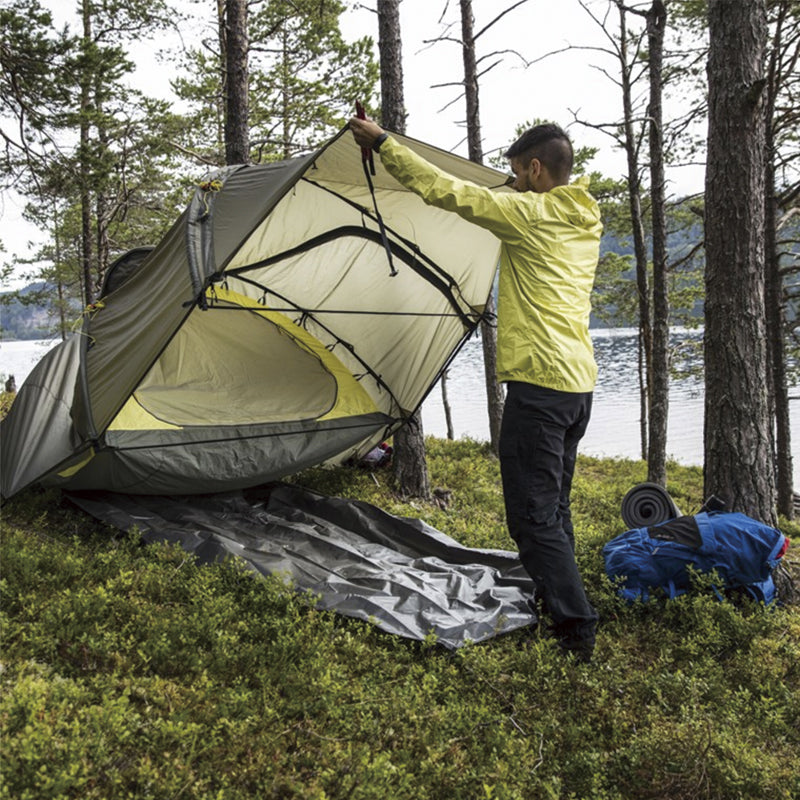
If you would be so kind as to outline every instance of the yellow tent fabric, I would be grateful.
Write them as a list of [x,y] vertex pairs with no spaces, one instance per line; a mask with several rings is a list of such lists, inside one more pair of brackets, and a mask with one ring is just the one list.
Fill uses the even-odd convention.
[[[251,313],[225,315],[197,312],[184,324],[165,352],[147,374],[110,426],[110,430],[176,429],[188,425],[229,424],[306,419],[326,420],[371,413],[378,410],[371,398],[341,361],[317,339],[283,315],[272,311],[253,300],[223,287],[215,287],[205,293],[210,304],[223,304],[233,312],[246,310]],[[215,325],[219,328],[209,335],[208,325]]]

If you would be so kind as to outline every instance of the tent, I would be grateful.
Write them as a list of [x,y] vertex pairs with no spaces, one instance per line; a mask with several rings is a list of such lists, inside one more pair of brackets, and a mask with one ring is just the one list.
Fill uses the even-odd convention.
[[[419,406],[453,356],[481,321],[496,269],[500,242],[487,232],[453,214],[429,207],[389,176],[377,160],[372,178],[346,128],[314,153],[274,164],[232,166],[202,180],[184,213],[156,247],[132,250],[110,268],[101,299],[85,310],[80,330],[45,356],[26,380],[0,429],[3,500],[36,483],[74,490],[105,490],[146,495],[203,494],[252,487],[321,463],[336,463],[365,453],[403,424]],[[504,174],[399,135],[412,149],[457,177],[506,191]]]

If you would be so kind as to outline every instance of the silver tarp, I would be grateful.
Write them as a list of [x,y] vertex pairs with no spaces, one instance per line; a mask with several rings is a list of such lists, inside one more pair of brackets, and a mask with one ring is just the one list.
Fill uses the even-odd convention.
[[515,552],[467,548],[420,520],[393,516],[367,503],[323,496],[292,485],[278,484],[254,489],[202,496],[170,497],[131,495],[97,491],[68,494],[71,500],[94,516],[126,532],[135,526],[147,542],[174,542],[193,554],[202,562],[213,562],[235,554],[256,574],[284,576],[298,591],[309,591],[319,597],[318,608],[373,622],[380,630],[419,641],[434,633],[439,643],[451,649],[534,624],[536,617],[528,603],[533,587]]

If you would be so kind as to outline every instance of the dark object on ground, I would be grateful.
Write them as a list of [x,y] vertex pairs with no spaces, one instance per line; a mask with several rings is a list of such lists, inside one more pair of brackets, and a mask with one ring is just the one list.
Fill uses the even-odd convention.
[[358,466],[372,469],[387,466],[391,463],[393,448],[385,442],[382,442],[367,453],[361,460],[357,462]]
[[175,542],[204,562],[214,562],[236,554],[254,574],[283,574],[297,590],[319,596],[317,607],[375,623],[383,631],[422,641],[432,632],[446,648],[455,648],[531,625],[537,619],[528,602],[534,589],[515,552],[466,548],[420,520],[396,517],[366,503],[324,496],[295,486],[274,484],[251,489],[204,496],[164,497],[94,491],[67,494],[72,501],[92,515],[124,531],[137,527],[146,542]]

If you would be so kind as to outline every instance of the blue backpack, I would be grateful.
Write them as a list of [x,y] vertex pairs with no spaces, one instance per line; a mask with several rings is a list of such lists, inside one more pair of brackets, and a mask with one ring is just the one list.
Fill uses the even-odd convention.
[[691,516],[681,516],[656,525],[629,530],[608,542],[603,549],[606,573],[612,579],[621,579],[619,594],[630,602],[638,598],[647,601],[652,590],[661,589],[670,599],[686,592],[690,584],[689,566],[701,573],[717,572],[723,584],[719,589],[744,589],[757,600],[770,604],[777,598],[772,572],[790,545],[788,538],[778,530],[740,513],[732,512],[701,512]]

